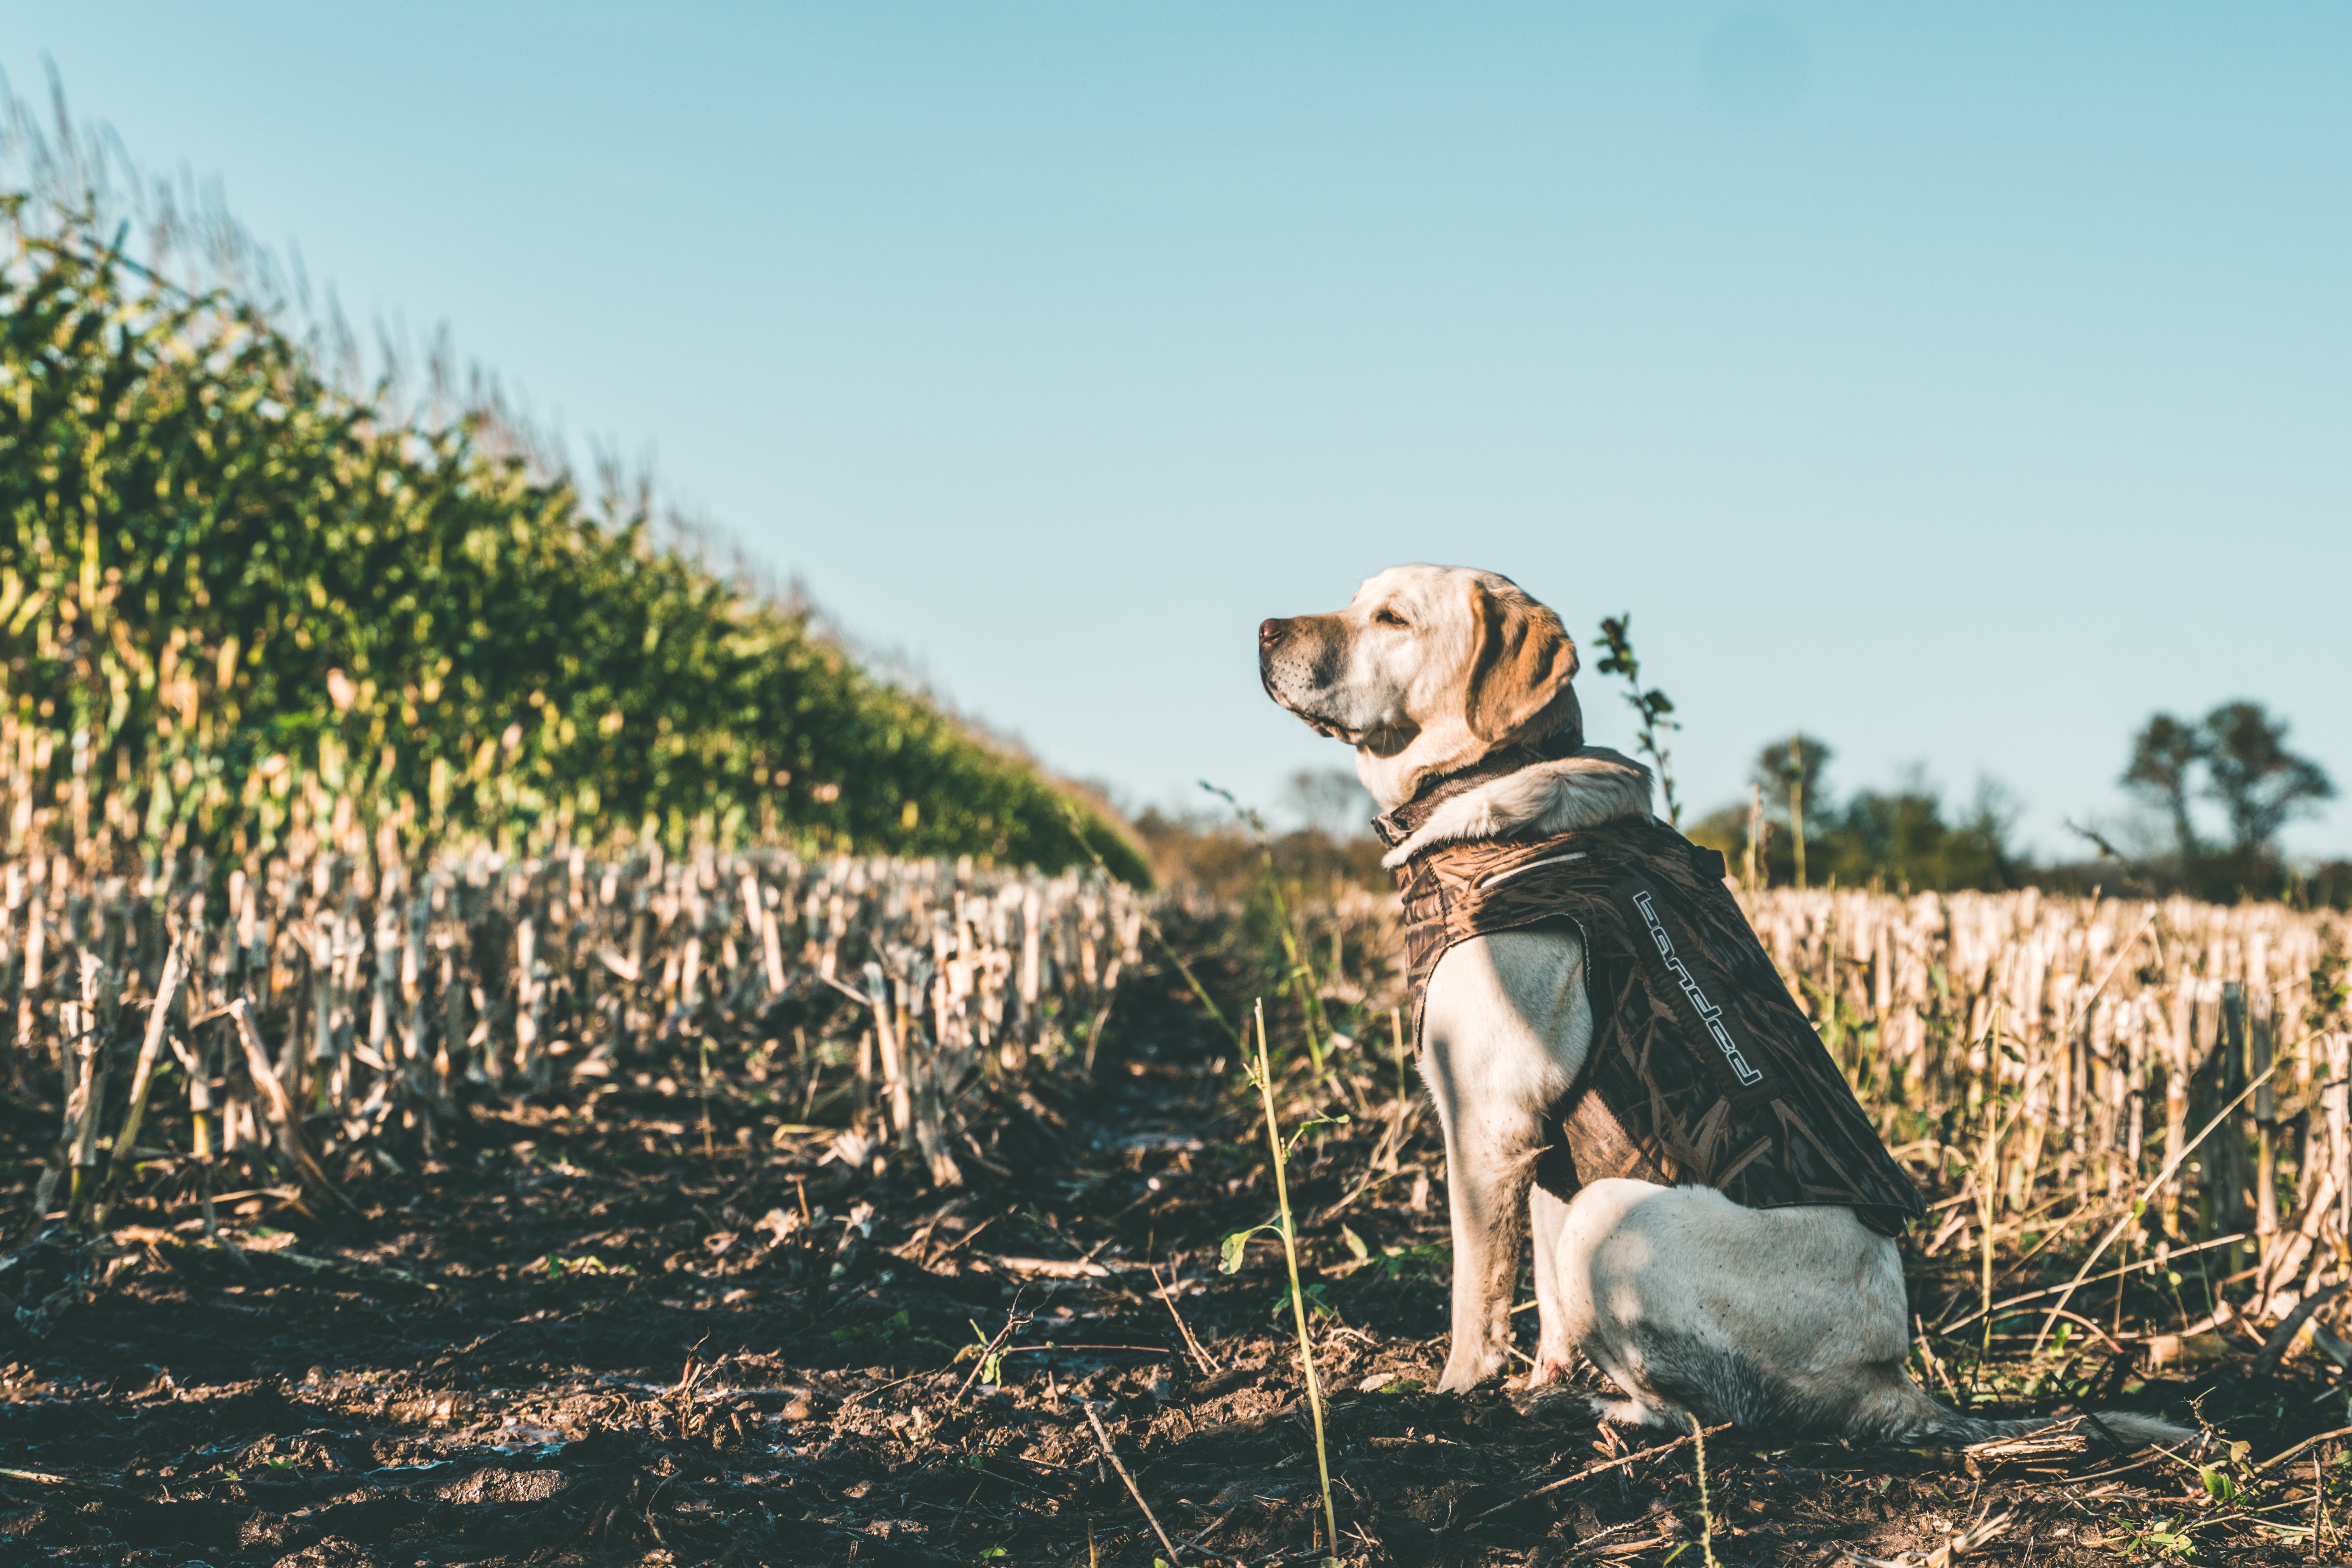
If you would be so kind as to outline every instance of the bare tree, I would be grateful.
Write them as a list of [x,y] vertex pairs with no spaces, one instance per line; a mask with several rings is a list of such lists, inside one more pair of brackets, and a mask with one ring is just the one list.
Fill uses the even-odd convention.
[[2207,741],[2200,728],[2161,712],[2155,714],[2134,739],[2132,754],[2121,783],[2166,812],[2172,821],[2178,853],[2185,863],[2201,851],[2189,809],[2194,769],[2206,757]]
[[2193,724],[2159,711],[2135,736],[2131,757],[2122,780],[2126,786],[2164,811],[2172,822],[2179,854],[2184,865],[2205,853],[2190,810],[2198,795],[2220,805],[2229,823],[2232,850],[2241,856],[2265,859],[2276,854],[2276,838],[2285,824],[2336,794],[2334,784],[2318,763],[2286,749],[2287,721],[2272,717],[2262,703],[2242,700],[2219,705]]
[[2276,837],[2286,823],[2336,795],[2335,785],[2317,763],[2287,751],[2284,743],[2289,726],[2284,720],[2272,718],[2261,703],[2241,700],[2218,706],[2204,719],[2208,796],[2221,805],[2229,820],[2235,847],[2242,853],[2266,856],[2274,852]]

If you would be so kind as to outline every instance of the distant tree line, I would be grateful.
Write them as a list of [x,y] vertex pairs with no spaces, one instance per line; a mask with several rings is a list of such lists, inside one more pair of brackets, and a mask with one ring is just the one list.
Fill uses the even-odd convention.
[[[1750,804],[1724,807],[1694,825],[1692,837],[1725,851],[1736,871],[1750,868],[1760,883],[1778,886],[1872,886],[1895,890],[1998,889],[2031,886],[2155,894],[2179,892],[2216,902],[2275,897],[2342,907],[2352,901],[2352,866],[2341,861],[2298,868],[2282,853],[2278,838],[2287,824],[2335,795],[2335,786],[2321,765],[2287,747],[2288,725],[2257,701],[2239,700],[2221,705],[2196,722],[2158,713],[2135,735],[2121,783],[2169,826],[2171,844],[2156,852],[2116,844],[2117,834],[2074,826],[2097,857],[2070,863],[2038,864],[2011,840],[2017,814],[1999,786],[1988,784],[1958,808],[1924,779],[1838,798],[1825,781],[1832,748],[1817,738],[1798,734],[1765,746],[1752,765]],[[2194,807],[2201,801],[2219,807],[2228,837],[2211,841],[2198,829]]]
[[2022,886],[2032,879],[2032,868],[2011,842],[2016,810],[1996,786],[1986,785],[1966,806],[1956,807],[1926,779],[1913,779],[1890,789],[1864,789],[1840,800],[1826,776],[1833,750],[1818,738],[1797,734],[1764,747],[1752,765],[1750,803],[1715,811],[1692,827],[1691,837],[1725,852],[1736,874],[1750,875],[1763,886],[1874,886],[1895,890],[1997,889]]
[[[2015,842],[2018,805],[2003,787],[1988,780],[1960,804],[1916,772],[1892,786],[1839,795],[1829,777],[1833,749],[1818,737],[1796,733],[1764,746],[1752,763],[1749,801],[1722,807],[1688,826],[1691,838],[1725,853],[1732,874],[1766,887],[1866,887],[1898,892],[2044,889],[2137,897],[2180,893],[2214,902],[2275,898],[2310,906],[2352,907],[2352,861],[2298,866],[2280,851],[2281,831],[2336,793],[2324,768],[2287,746],[2288,725],[2256,701],[2227,702],[2193,723],[2158,713],[2134,737],[2121,784],[2158,813],[2171,833],[2169,844],[2144,847],[2121,833],[2068,825],[2094,854],[2074,861],[2042,862]],[[1286,814],[1298,825],[1270,838],[1270,851],[1284,875],[1315,886],[1339,879],[1382,889],[1391,883],[1366,825],[1377,808],[1349,769],[1297,773],[1285,789]],[[1220,895],[1244,896],[1260,873],[1260,845],[1227,813],[1205,805],[1190,812],[1147,808],[1134,822],[1163,879]],[[1662,695],[1634,685],[1630,651],[1614,656],[1643,720],[1661,720],[1673,710]],[[1664,761],[1666,723],[1649,722],[1636,746],[1655,763]],[[2198,805],[2217,807],[2228,837],[2210,840],[2196,826]],[[1612,642],[1622,642],[1626,617],[1613,619]],[[1662,793],[1654,807],[1664,816],[1673,805]]]
[[[2137,798],[2158,808],[2172,830],[2168,850],[2121,847],[2095,827],[2068,826],[2098,854],[2096,859],[2042,866],[2012,841],[2018,811],[2000,786],[1987,781],[1967,805],[1956,806],[1921,774],[1887,790],[1864,790],[1840,801],[1825,779],[1832,749],[1819,738],[1797,732],[1764,746],[1752,765],[1748,803],[1727,805],[1690,826],[1691,838],[1726,852],[1737,875],[1759,886],[1873,886],[1892,890],[1996,890],[2031,885],[2146,894],[2181,892],[2217,902],[2260,897],[2352,908],[2352,861],[2298,867],[2282,853],[2278,837],[2286,825],[2335,795],[2335,786],[2320,764],[2288,749],[2288,724],[2257,701],[2241,700],[2220,705],[2194,723],[2158,712],[2136,734],[2121,782]],[[1682,826],[1669,751],[1676,707],[1662,690],[1643,686],[1626,613],[1601,622],[1599,674],[1622,676],[1637,726],[1633,746],[1654,766],[1660,783],[1659,814]],[[2229,830],[2226,840],[2209,843],[2197,828],[2193,807],[2200,800],[2218,806]]]

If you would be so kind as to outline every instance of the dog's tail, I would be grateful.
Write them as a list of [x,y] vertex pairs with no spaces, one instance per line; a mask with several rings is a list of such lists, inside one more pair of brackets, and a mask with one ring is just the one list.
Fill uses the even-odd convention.
[[1938,1405],[1906,1376],[1856,1426],[1875,1430],[1855,1432],[1895,1447],[1963,1447],[2001,1437],[2021,1436],[2056,1427],[2073,1427],[2096,1441],[2106,1438],[2129,1450],[2154,1445],[2174,1445],[2197,1438],[2198,1432],[2151,1415],[2124,1411],[2095,1412],[2080,1416],[1991,1419],[1964,1415]]

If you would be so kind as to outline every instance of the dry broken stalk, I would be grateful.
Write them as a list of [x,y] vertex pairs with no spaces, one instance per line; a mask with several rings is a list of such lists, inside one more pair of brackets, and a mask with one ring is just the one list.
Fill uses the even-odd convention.
[[1150,1271],[1158,1293],[1169,1310],[1189,1354],[1203,1375],[1213,1375],[1218,1369],[1215,1362],[1206,1352],[1194,1336],[1179,1310],[1173,1288],[1178,1281],[1173,1268],[1170,1280],[1160,1281],[1157,1268],[1153,1266]]
[[992,1338],[976,1345],[964,1347],[965,1351],[976,1351],[973,1368],[950,1401],[950,1406],[960,1404],[974,1384],[985,1378],[992,1384],[998,1372],[1000,1352],[1014,1331],[1030,1321],[1028,1315],[1018,1312],[1019,1302],[1017,1295],[1013,1306],[1007,1310],[1004,1324]]
[[[101,1138],[140,1101],[132,1148],[190,1155],[201,1170],[271,1162],[320,1192],[337,1161],[360,1159],[389,1171],[433,1154],[471,1079],[495,1098],[561,1089],[561,1079],[606,1077],[681,1037],[717,1059],[719,1020],[756,1016],[781,995],[846,984],[888,1033],[894,1071],[882,1105],[919,1166],[936,1184],[956,1185],[982,1080],[1017,1096],[1064,1070],[1139,962],[1147,912],[1139,895],[1097,870],[1046,876],[940,861],[803,860],[776,850],[720,853],[705,844],[675,859],[652,847],[612,863],[576,850],[521,860],[474,845],[411,867],[397,839],[320,813],[271,858],[220,868],[184,850],[126,877],[101,848],[57,857],[28,841],[22,860],[0,859],[0,1074],[47,1087],[62,1127],[33,1196],[85,1222],[98,1206],[116,1214],[141,1163],[110,1160]],[[174,1021],[193,992],[199,1015],[152,1039],[143,1085],[112,1038],[115,1014],[163,989],[167,930],[181,948]],[[855,1035],[793,1053],[801,1125],[848,1110]],[[186,1095],[152,1098],[166,1047],[189,1077]]]
[[1082,1400],[1079,1404],[1097,1434],[1103,1453],[1118,1475],[1155,1534],[1168,1552],[1170,1568],[1181,1568],[1181,1559],[1176,1548],[1152,1511],[1133,1478],[1118,1457],[1108,1433],[1091,1404]]
[[279,1148],[306,1185],[322,1193],[334,1193],[333,1186],[305,1145],[299,1111],[286,1091],[250,1019],[246,999],[240,998],[230,1005],[229,1016],[234,1020],[248,1068],[271,1125],[277,1130]]
[[170,945],[149,1011],[140,1055],[135,1065],[128,1105],[117,1137],[108,1172],[90,1206],[91,1227],[103,1228],[107,1210],[133,1163],[135,1144],[142,1128],[156,1065],[167,1033],[170,1011],[185,973],[184,948],[176,935]]
[[2191,1153],[2277,1070],[2275,1062],[2210,1120],[2197,1135],[2170,1154],[2158,1174],[2140,1194],[2137,1202],[2089,1253],[2080,1268],[2046,1315],[2032,1349],[2038,1354],[2059,1311],[2064,1308],[2101,1255],[2137,1216],[2139,1209],[2158,1186],[2170,1178]]
[[106,990],[107,965],[99,954],[85,950],[79,955],[79,999],[70,1009],[71,1025],[64,1031],[78,1059],[66,1104],[67,1167],[71,1173],[68,1206],[68,1215],[79,1215],[88,1201],[96,1169],[96,1140],[108,1082],[110,1053],[106,1049],[108,1028],[100,1019],[100,996]]
[[[1672,1451],[1693,1439],[1693,1435],[1686,1434],[1665,1443],[1591,1465],[1486,1510],[1475,1518],[1485,1518],[1600,1474],[1610,1472]],[[1705,1436],[1718,1435],[1730,1429],[1730,1423],[1725,1423],[1705,1429]]]
[[1848,1552],[1851,1561],[1866,1568],[1951,1568],[1961,1559],[1990,1542],[2008,1527],[2013,1516],[2011,1511],[1984,1515],[1963,1529],[1949,1535],[1942,1544],[1921,1558],[1907,1554],[1893,1559],[1880,1559],[1856,1552]]

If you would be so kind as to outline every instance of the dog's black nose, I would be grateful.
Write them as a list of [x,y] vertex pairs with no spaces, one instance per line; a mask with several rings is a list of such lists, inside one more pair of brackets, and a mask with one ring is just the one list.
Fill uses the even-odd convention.
[[1270,648],[1281,639],[1288,624],[1286,620],[1273,618],[1263,620],[1258,629],[1258,639],[1262,648]]

